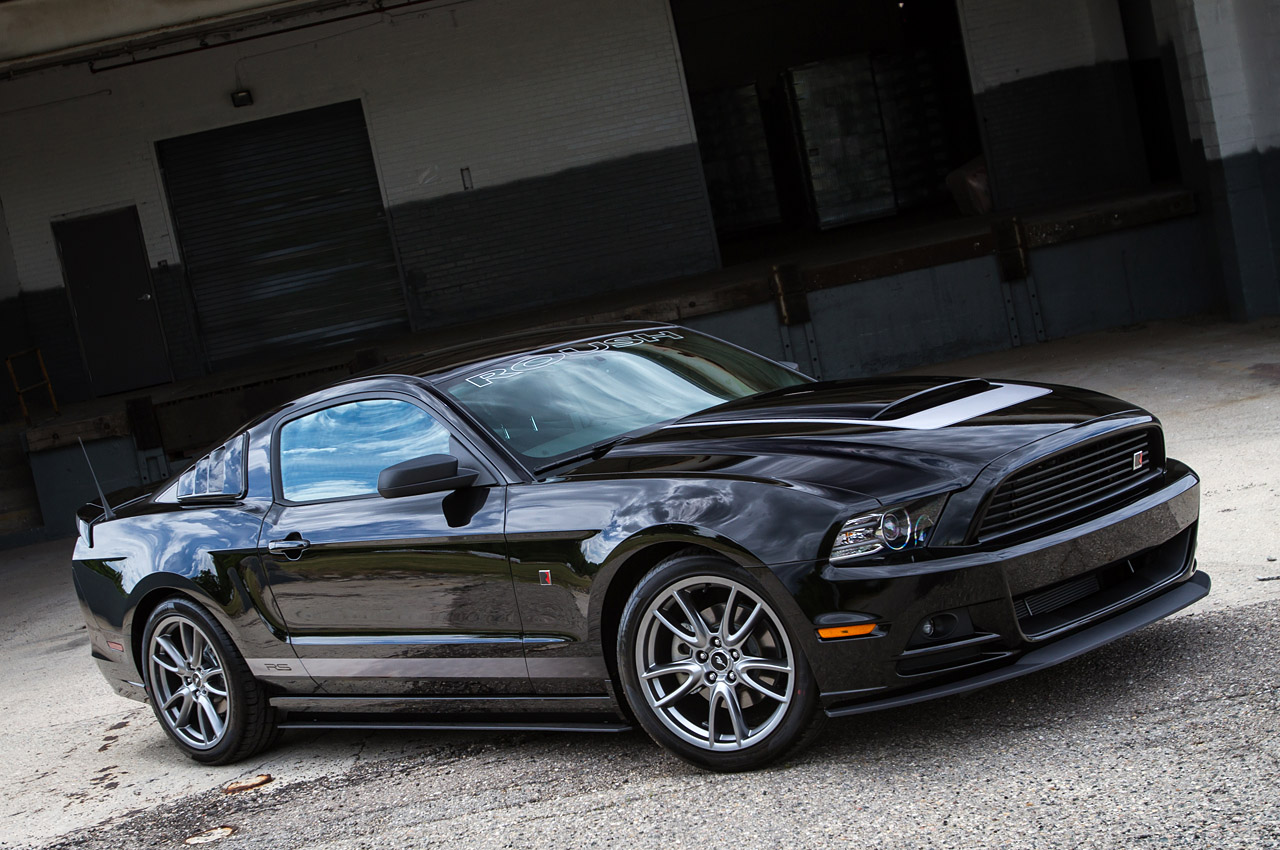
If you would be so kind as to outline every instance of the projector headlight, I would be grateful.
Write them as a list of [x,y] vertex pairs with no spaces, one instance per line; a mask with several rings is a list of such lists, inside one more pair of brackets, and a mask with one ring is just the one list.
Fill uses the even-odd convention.
[[928,545],[937,521],[948,497],[944,495],[856,516],[845,523],[837,535],[829,559],[835,564],[882,553],[922,548]]

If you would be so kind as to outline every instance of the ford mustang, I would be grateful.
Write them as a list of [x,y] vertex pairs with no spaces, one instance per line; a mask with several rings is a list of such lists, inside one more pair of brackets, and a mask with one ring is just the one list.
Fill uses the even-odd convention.
[[118,694],[148,702],[175,745],[200,763],[227,763],[259,752],[286,728],[643,729],[662,746],[694,764],[723,772],[760,767],[810,741],[827,719],[953,695],[1049,667],[1127,634],[1205,597],[1211,584],[1194,562],[1200,483],[1191,469],[1166,455],[1159,421],[1135,405],[1086,390],[1018,381],[914,377],[822,382],[715,338],[672,325],[624,324],[533,332],[414,357],[297,399],[247,424],[154,493],[82,506],[72,569],[96,661]]

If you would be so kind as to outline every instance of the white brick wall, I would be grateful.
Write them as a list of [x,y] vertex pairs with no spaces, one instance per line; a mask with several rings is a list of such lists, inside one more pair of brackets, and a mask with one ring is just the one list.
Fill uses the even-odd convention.
[[1154,0],[1161,39],[1172,43],[1177,54],[1191,137],[1203,141],[1207,158],[1220,159],[1254,150],[1266,150],[1280,146],[1280,0]]
[[1116,0],[1056,0],[1052,2],[1028,2],[1024,0],[957,0],[966,46],[974,92],[979,93],[1003,84],[1056,71],[1125,59],[1127,54]]
[[[49,222],[55,218],[137,204],[151,262],[179,262],[154,151],[157,140],[355,98],[363,99],[376,161],[389,203],[431,198],[462,190],[460,168],[469,167],[477,188],[695,141],[666,0],[473,0],[467,3],[363,18],[98,74],[81,65],[0,81],[0,186],[20,287],[31,292],[63,285]],[[253,90],[254,106],[233,110],[227,95],[240,86]]]

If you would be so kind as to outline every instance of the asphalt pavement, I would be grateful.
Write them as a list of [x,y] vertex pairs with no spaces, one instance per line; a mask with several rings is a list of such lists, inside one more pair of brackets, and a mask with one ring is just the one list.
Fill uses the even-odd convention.
[[[1214,577],[1213,595],[1184,612],[1065,665],[969,695],[829,723],[822,741],[784,765],[750,775],[709,775],[668,757],[639,732],[614,735],[503,733],[288,733],[275,748],[249,763],[211,769],[186,760],[169,744],[147,707],[114,696],[92,663],[68,576],[69,540],[0,553],[0,745],[0,847],[179,847],[190,837],[225,826],[219,847],[727,847],[754,846],[928,848],[1280,847],[1280,690],[1277,686],[1280,607],[1280,552],[1280,321],[1244,325],[1205,321],[1170,322],[1070,339],[918,370],[922,372],[1035,378],[1096,388],[1142,403],[1163,418],[1169,451],[1203,474],[1200,566]],[[226,784],[264,774],[272,780],[252,790],[226,795]]]

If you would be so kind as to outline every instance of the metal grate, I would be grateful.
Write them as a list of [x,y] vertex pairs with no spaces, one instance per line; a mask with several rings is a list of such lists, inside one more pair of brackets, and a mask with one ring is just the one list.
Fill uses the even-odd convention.
[[[1160,446],[1159,434],[1154,428],[1138,431],[1130,431],[1086,443],[1014,472],[998,486],[988,506],[979,528],[978,537],[984,540],[1049,522],[1084,508],[1100,506],[1113,501],[1158,475],[1157,450]],[[1141,463],[1135,462],[1140,452]]]
[[1036,615],[1048,613],[1096,593],[1102,588],[1098,577],[1094,572],[1076,579],[1066,582],[1042,592],[1032,593],[1015,600],[1015,612],[1020,621]]

